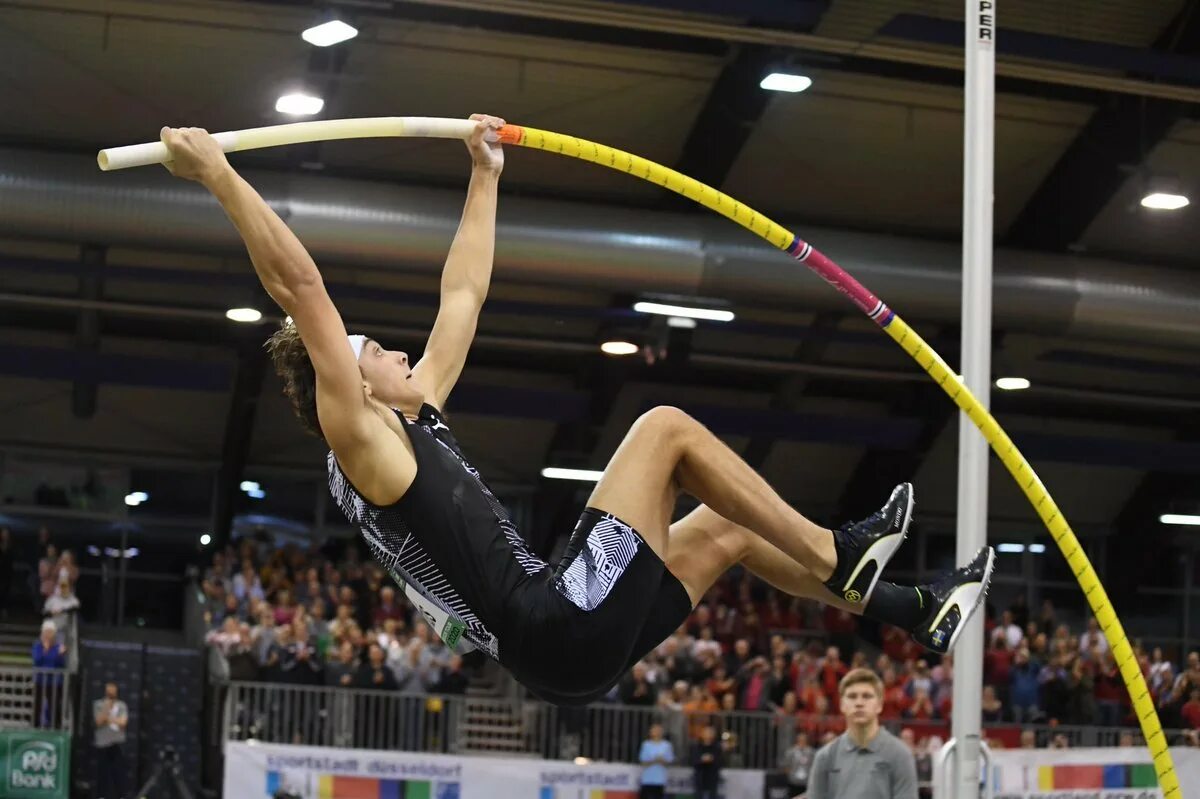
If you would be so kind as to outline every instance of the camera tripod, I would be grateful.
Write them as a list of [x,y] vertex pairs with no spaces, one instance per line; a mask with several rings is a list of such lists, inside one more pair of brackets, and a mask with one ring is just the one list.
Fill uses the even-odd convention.
[[165,774],[174,785],[179,799],[193,799],[192,794],[180,774],[180,766],[178,753],[173,749],[168,747],[160,753],[158,762],[147,781],[134,795],[138,799],[146,799],[152,789]]

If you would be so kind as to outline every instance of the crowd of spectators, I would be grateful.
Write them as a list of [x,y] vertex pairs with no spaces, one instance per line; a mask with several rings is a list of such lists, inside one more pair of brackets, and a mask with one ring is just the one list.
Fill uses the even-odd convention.
[[[953,689],[953,657],[940,658],[920,648],[905,631],[885,625],[869,640],[859,637],[861,619],[842,610],[783,595],[747,574],[732,574],[714,586],[684,624],[613,687],[606,701],[687,712],[699,720],[688,727],[693,738],[701,734],[705,714],[721,711],[763,712],[792,717],[813,742],[842,729],[837,693],[838,682],[849,669],[864,666],[874,669],[884,682],[884,721],[942,723],[950,719]],[[460,659],[443,645],[379,566],[351,546],[342,553],[288,546],[277,550],[265,541],[245,539],[215,555],[202,583],[211,611],[208,641],[227,655],[234,677],[291,683],[370,687],[417,692],[464,693],[467,682]],[[1134,726],[1126,690],[1107,643],[1092,618],[1078,634],[1061,622],[1051,601],[1044,602],[1035,618],[1020,599],[997,615],[991,607],[986,611],[983,718],[986,723]],[[1200,653],[1192,653],[1179,673],[1158,648],[1148,653],[1137,643],[1133,648],[1167,727],[1200,728]]]
[[276,549],[247,537],[236,546],[215,554],[201,584],[207,601],[208,643],[226,656],[233,679],[464,695],[468,680],[461,657],[448,650],[377,564],[363,561],[355,548],[349,548],[342,559],[292,546]]

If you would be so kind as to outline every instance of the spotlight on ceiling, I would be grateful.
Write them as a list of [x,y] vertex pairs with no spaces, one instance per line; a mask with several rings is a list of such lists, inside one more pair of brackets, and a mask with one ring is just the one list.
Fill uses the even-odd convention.
[[333,19],[324,23],[309,28],[302,32],[301,36],[303,40],[317,47],[327,47],[354,38],[359,33],[356,28],[339,19]]
[[1160,523],[1168,525],[1200,526],[1200,515],[1177,514],[1170,513],[1160,515]]
[[243,323],[252,323],[260,321],[262,317],[262,313],[255,308],[247,307],[229,308],[225,314],[226,318],[232,321]]
[[638,301],[632,306],[635,312],[673,317],[725,322],[733,321],[735,316],[732,311],[714,308],[697,307],[653,301]]
[[618,340],[610,340],[602,343],[600,347],[602,352],[608,355],[617,356],[626,356],[634,354],[638,352],[639,348],[636,344],[628,341]]
[[1031,384],[1028,379],[1021,377],[1000,377],[995,382],[995,386],[999,389],[1009,391],[1023,390],[1030,388]]
[[308,116],[317,114],[324,108],[324,102],[322,98],[302,93],[283,94],[277,101],[274,109],[278,112],[295,116]]
[[773,72],[764,77],[760,83],[760,88],[766,90],[793,93],[802,92],[810,88],[813,82],[811,78],[806,76],[792,73]]
[[149,496],[146,492],[136,491],[126,495],[124,499],[125,504],[130,507],[135,507],[147,501],[148,501]]
[[571,480],[587,482],[598,482],[603,475],[603,471],[577,469],[554,467],[547,467],[542,470],[541,475],[546,478],[550,479]]
[[1190,204],[1189,198],[1181,194],[1162,192],[1152,192],[1145,195],[1141,201],[1141,205],[1147,209],[1171,211],[1182,209]]

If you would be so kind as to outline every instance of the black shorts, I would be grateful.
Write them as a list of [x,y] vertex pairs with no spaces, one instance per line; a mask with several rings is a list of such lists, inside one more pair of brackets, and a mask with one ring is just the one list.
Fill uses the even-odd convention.
[[558,567],[533,578],[512,598],[500,659],[521,683],[546,701],[562,705],[582,705],[600,698],[637,662],[666,639],[685,621],[692,609],[690,598],[681,583],[637,532],[612,515],[590,508],[583,512]]

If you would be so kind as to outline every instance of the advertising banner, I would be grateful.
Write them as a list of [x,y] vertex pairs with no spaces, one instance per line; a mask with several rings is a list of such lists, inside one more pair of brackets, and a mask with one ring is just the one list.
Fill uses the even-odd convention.
[[3,778],[0,782],[0,799],[67,799],[69,795],[69,768],[70,740],[67,733],[41,730],[0,730],[0,765],[3,769]]
[[[229,742],[226,747],[224,796],[242,799],[270,799],[292,797],[303,799],[636,799],[641,769],[635,765],[590,763],[581,766],[567,761],[547,761],[515,757],[480,757],[320,748],[288,745]],[[761,771],[727,770],[723,773],[722,799],[761,799],[765,782]],[[667,793],[668,799],[692,799],[690,768],[671,768]]]
[[[1148,751],[1143,748],[1097,748],[1087,749],[993,750],[992,785],[995,799],[1161,799],[1163,793],[1158,789],[1156,774]],[[1181,786],[1200,786],[1200,748],[1173,748],[1171,752]]]

